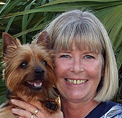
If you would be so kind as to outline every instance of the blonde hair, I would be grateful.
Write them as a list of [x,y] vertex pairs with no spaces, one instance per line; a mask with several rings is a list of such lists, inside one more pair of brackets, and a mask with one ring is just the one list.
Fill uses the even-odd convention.
[[47,31],[51,39],[52,47],[55,50],[59,50],[57,51],[64,50],[72,50],[71,47],[73,40],[75,40],[75,43],[79,50],[80,49],[81,50],[85,48],[85,45],[88,45],[90,50],[92,51],[96,51],[102,54],[104,59],[104,77],[101,77],[101,81],[98,87],[97,94],[94,99],[97,101],[107,101],[113,98],[117,91],[118,87],[118,74],[117,67],[114,54],[110,40],[108,36],[107,32],[102,24],[91,12],[87,11],[76,10],[73,10],[63,13],[56,18],[47,26],[45,30]]

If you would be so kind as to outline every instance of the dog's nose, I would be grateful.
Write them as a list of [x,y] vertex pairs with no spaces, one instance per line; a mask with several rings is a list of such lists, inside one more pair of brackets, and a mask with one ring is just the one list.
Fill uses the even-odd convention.
[[35,75],[38,76],[44,76],[44,69],[40,68],[41,69],[36,69],[35,71]]

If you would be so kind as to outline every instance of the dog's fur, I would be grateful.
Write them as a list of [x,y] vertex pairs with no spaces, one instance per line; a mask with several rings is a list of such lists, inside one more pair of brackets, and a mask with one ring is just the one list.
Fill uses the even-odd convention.
[[10,100],[13,98],[23,100],[28,102],[32,100],[33,99],[40,100],[38,101],[42,102],[44,108],[48,111],[52,113],[54,113],[59,110],[58,96],[55,92],[53,88],[54,87],[56,82],[56,78],[54,73],[52,61],[52,51],[50,51],[49,38],[49,37],[46,31],[43,31],[40,35],[36,41],[34,41],[30,44],[26,44],[22,45],[18,39],[14,39],[12,36],[7,33],[3,33],[3,61],[5,65],[4,76],[3,78],[5,79],[7,88],[9,92],[8,97],[9,98],[7,102],[2,105],[0,109],[0,118],[14,118],[18,117],[11,113],[11,108],[16,106],[12,105]]

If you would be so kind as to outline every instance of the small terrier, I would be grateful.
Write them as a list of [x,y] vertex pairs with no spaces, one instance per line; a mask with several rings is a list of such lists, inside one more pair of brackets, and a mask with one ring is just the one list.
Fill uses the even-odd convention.
[[52,61],[52,53],[51,48],[49,42],[50,40],[48,35],[46,31],[43,31],[39,36],[37,40],[32,42],[31,44],[24,44],[22,45],[18,39],[14,39],[12,36],[7,33],[3,33],[3,61],[5,65],[4,76],[3,78],[5,79],[7,88],[8,88],[7,97],[8,95],[8,101],[1,105],[0,112],[0,118],[17,118],[17,116],[13,114],[12,115],[11,108],[15,107],[15,106],[11,104],[11,99],[16,99],[23,100],[28,102],[32,100],[33,99],[40,100],[38,101],[42,102],[44,108],[51,113],[56,113],[59,109],[59,102],[57,93],[54,91],[54,87],[56,82],[56,78],[54,72]]

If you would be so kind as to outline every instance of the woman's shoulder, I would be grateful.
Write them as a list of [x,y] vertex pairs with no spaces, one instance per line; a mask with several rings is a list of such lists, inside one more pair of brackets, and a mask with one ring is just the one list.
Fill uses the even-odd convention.
[[122,105],[119,104],[111,101],[107,102],[102,102],[94,109],[88,114],[89,115],[84,118],[114,118],[116,115],[117,117],[116,118],[122,118]]
[[110,107],[102,117],[99,118],[122,118],[122,105],[114,102],[109,102],[105,104],[108,105],[105,107]]

